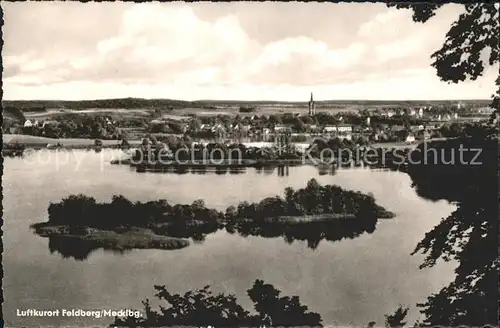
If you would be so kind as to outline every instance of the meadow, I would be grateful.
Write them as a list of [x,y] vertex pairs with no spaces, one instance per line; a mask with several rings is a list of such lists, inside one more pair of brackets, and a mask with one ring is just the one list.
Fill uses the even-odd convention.
[[[232,101],[210,100],[186,101],[167,99],[154,99],[124,98],[122,99],[110,99],[83,101],[44,101],[40,100],[26,101],[3,101],[4,113],[12,109],[20,109],[26,118],[46,119],[57,115],[77,113],[108,115],[118,115],[122,117],[143,117],[148,116],[156,110],[161,110],[176,118],[189,115],[237,115],[243,116],[280,114],[287,113],[308,113],[308,102],[262,101]],[[316,112],[328,112],[332,113],[349,111],[368,110],[374,110],[384,108],[401,108],[431,106],[453,106],[460,102],[465,106],[472,108],[488,107],[491,100],[485,99],[483,100],[430,100],[408,101],[380,100],[337,100],[315,101]],[[254,112],[240,113],[239,108],[249,106],[257,108]]]
[[[3,134],[3,144],[11,144],[18,143],[26,146],[27,147],[35,147],[33,148],[45,147],[48,145],[56,145],[59,143],[64,147],[89,147],[95,145],[95,140],[88,138],[76,138],[58,139],[42,137],[28,135],[16,134]],[[102,140],[103,146],[112,146],[119,145],[121,141],[119,140]],[[141,143],[138,140],[137,143]]]

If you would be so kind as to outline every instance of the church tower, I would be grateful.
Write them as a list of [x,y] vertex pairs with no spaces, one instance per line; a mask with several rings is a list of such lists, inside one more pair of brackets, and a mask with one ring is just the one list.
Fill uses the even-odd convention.
[[314,116],[316,114],[315,111],[315,107],[313,98],[313,94],[311,91],[311,97],[309,103],[309,116]]

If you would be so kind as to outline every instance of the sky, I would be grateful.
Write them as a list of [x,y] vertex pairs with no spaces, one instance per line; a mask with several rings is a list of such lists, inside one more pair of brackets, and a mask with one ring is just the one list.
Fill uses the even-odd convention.
[[429,55],[440,48],[451,24],[463,10],[463,6],[455,4],[444,5],[426,24],[413,23],[410,11],[388,8],[383,4],[361,3],[322,3],[278,2],[250,3],[246,2],[218,3],[117,3],[50,2],[1,2],[4,13],[3,83],[4,99],[46,99],[75,100],[131,97],[191,100],[211,99],[226,100],[262,100],[307,101],[311,91],[317,100],[353,99],[389,100],[488,99],[494,91],[494,81],[498,73],[498,67],[490,67],[479,80],[450,85],[438,80]]

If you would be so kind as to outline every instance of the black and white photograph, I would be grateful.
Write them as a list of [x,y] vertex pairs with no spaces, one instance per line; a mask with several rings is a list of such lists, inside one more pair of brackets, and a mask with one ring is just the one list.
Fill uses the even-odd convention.
[[2,313],[2,327],[356,327],[367,328],[462,327],[499,326],[499,231],[500,3],[310,2],[153,2],[1,1],[2,25]]

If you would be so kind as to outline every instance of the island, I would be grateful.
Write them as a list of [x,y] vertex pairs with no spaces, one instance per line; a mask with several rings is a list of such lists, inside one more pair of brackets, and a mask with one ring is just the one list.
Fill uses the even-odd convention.
[[154,249],[173,250],[188,247],[191,242],[202,242],[207,235],[223,229],[230,233],[238,233],[242,236],[254,235],[268,238],[281,236],[288,242],[295,240],[306,240],[310,248],[315,248],[322,239],[336,241],[346,238],[355,238],[365,232],[372,233],[379,219],[393,218],[394,214],[376,203],[373,196],[353,191],[345,190],[335,185],[322,186],[315,179],[311,179],[305,188],[295,190],[289,187],[284,190],[285,198],[278,196],[265,198],[257,203],[242,202],[236,206],[230,206],[223,212],[206,207],[203,200],[196,200],[191,204],[180,204],[172,205],[165,199],[146,202],[133,202],[120,195],[114,195],[110,203],[99,203],[93,198],[82,194],[70,196],[57,203],[51,203],[48,208],[48,221],[31,225],[35,233],[43,237],[49,237],[49,250],[59,252],[65,257],[84,259],[93,251],[100,248],[120,252],[135,249]]

